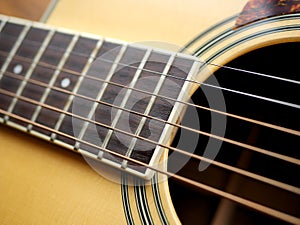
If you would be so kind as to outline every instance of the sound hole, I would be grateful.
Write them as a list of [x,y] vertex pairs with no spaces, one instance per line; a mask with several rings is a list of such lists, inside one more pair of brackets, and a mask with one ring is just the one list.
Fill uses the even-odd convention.
[[[172,199],[179,218],[183,224],[212,225],[223,224],[238,225],[271,224],[287,224],[281,220],[233,202],[227,201],[215,195],[180,182],[171,178],[169,182]],[[236,174],[211,164],[206,170],[198,172],[199,160],[192,159],[179,171],[180,175],[244,198],[300,218],[300,199],[298,195],[258,180]],[[299,188],[300,184],[299,176],[300,172],[299,167],[292,163],[236,146],[224,142],[215,160],[285,184]],[[293,80],[300,80],[299,73],[299,59],[296,55],[300,50],[300,42],[274,45],[256,50],[246,54],[228,63],[227,67],[238,68]],[[300,159],[299,149],[300,141],[298,136],[259,125],[227,117],[227,123],[225,137],[234,140],[264,149],[278,154]],[[272,78],[221,68],[214,74],[221,86],[227,88],[268,98],[300,105],[298,84]],[[299,131],[300,127],[299,118],[299,109],[286,105],[230,92],[223,91],[227,112],[230,113]],[[198,110],[200,117],[201,130],[210,132],[210,112],[203,110]],[[209,106],[204,94],[200,89],[193,95],[193,101],[198,105]],[[209,138],[201,135],[194,154],[202,155]],[[172,143],[176,146],[176,140]],[[205,82],[210,83],[211,79]]]

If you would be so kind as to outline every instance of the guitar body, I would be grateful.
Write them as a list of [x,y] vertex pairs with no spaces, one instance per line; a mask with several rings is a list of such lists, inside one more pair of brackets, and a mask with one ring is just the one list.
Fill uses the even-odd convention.
[[[90,167],[83,158],[79,155],[2,125],[0,131],[1,142],[0,151],[1,156],[0,161],[0,224],[22,225],[35,224],[51,225],[58,224],[70,225],[75,224],[124,224],[128,223],[141,224],[177,224],[181,223],[174,208],[170,194],[168,180],[156,184],[155,179],[159,179],[163,175],[157,175],[147,185],[140,181],[134,186],[122,185],[111,181],[101,176]],[[88,32],[131,42],[145,42],[155,45],[159,42],[162,47],[173,45],[181,47],[201,32],[220,21],[240,12],[247,1],[236,0],[220,1],[173,0],[159,1],[121,1],[117,0],[103,1],[60,0],[48,18],[47,23],[54,26],[64,27],[79,31]],[[252,50],[275,43],[300,40],[299,30],[286,33],[270,34],[271,42],[267,41],[266,37],[259,37],[240,45],[234,46],[232,51],[211,59],[212,63],[223,65],[233,59]],[[267,29],[258,27],[240,34],[218,44],[201,55],[204,60],[212,58],[213,52],[217,52],[229,42],[234,43],[242,37],[252,32]],[[210,75],[203,73],[198,80],[203,81]],[[168,157],[167,153],[162,156],[164,161]],[[211,68],[212,73],[217,68]],[[124,174],[122,179],[128,179]],[[270,24],[268,28],[276,25]]]

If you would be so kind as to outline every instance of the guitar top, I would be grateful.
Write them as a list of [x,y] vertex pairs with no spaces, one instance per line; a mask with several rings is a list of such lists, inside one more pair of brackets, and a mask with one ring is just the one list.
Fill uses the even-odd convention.
[[1,147],[0,224],[213,224],[300,224],[299,149],[299,82],[297,62],[288,52],[300,50],[300,1],[242,1],[238,0],[220,1],[173,0],[159,1],[80,1],[62,0],[57,2],[47,19],[47,25],[5,16],[0,16],[0,118]]

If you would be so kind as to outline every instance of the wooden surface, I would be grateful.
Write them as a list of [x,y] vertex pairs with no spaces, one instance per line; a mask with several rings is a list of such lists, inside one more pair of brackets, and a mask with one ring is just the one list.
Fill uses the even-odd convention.
[[[126,224],[120,191],[120,185],[113,183],[95,173],[80,156],[67,151],[8,128],[1,126],[0,131],[1,142],[0,153],[2,155],[0,163],[1,167],[0,174],[1,181],[0,190],[1,194],[0,203],[0,224],[22,225],[33,224],[53,225],[60,224]],[[100,1],[94,0],[60,0],[48,22],[52,25],[61,26],[81,31],[91,32],[105,36],[134,42],[153,41],[165,42],[182,45],[191,39],[200,32],[217,22],[239,12],[247,1],[235,0],[226,1],[218,0],[211,1],[197,0],[169,0],[159,1],[147,0],[143,1],[137,0],[120,1],[116,0],[104,0]],[[174,224],[178,222],[171,205],[166,184],[161,185],[163,206],[170,223]],[[159,224],[159,220],[150,186],[146,190],[150,210],[155,224]],[[137,225],[141,223],[134,195],[134,188],[129,188],[129,198],[134,219]],[[28,1],[25,2],[32,8]]]
[[209,1],[199,0],[165,0],[161,1],[146,0],[142,1],[138,0],[129,0],[125,1],[113,0],[91,0],[85,1],[83,5],[81,0],[60,0],[48,21],[48,23],[53,25],[66,27],[77,30],[95,33],[102,36],[114,38],[131,42],[146,42],[147,44],[155,42],[162,42],[166,44],[153,44],[165,47],[170,44],[182,46],[193,38],[202,31],[220,21],[224,19],[240,12],[243,8],[247,1],[243,0],[232,0],[228,1],[216,0]]
[[[87,163],[78,155],[58,147],[3,126],[0,129],[1,144],[0,151],[1,157],[0,166],[0,224],[20,225],[35,224],[51,225],[70,224],[126,224],[122,202],[121,189],[119,184],[114,183],[104,178],[91,169]],[[124,1],[110,0],[99,1],[95,0],[84,1],[80,0],[61,0],[47,23],[54,25],[66,27],[81,31],[92,32],[105,36],[136,42],[147,41],[160,41],[182,45],[191,39],[200,32],[219,21],[239,12],[247,1],[233,0],[224,1],[220,0],[207,1],[201,0],[176,0],[154,1],[147,0],[143,1],[133,0]],[[160,183],[161,196],[165,212],[170,224],[174,224],[178,222],[168,194],[167,183]],[[268,39],[249,42],[232,50],[234,54],[228,52],[221,57],[219,61],[213,63],[221,63],[237,55],[242,50],[252,48],[265,44]],[[141,224],[134,189],[130,186],[128,196],[133,218],[137,224]],[[148,198],[149,209],[155,224],[160,224],[160,219],[157,212],[151,188],[148,186],[145,191]],[[254,31],[250,30],[233,38],[240,38]],[[216,46],[211,52],[215,52],[223,46]],[[287,35],[286,39],[292,37],[293,33]],[[230,44],[236,40],[229,39]],[[31,6],[28,1],[22,1]],[[299,39],[299,34],[293,35]]]

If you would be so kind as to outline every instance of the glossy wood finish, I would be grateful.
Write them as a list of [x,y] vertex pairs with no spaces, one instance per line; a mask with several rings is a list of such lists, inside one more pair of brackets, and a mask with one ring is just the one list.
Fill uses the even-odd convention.
[[152,1],[148,0],[144,1],[134,0],[123,1],[115,0],[104,0],[100,1],[90,0],[81,5],[81,0],[60,0],[48,21],[49,24],[65,27],[81,31],[90,32],[104,36],[132,42],[147,42],[147,44],[154,45],[164,48],[172,47],[174,49],[173,45],[181,47],[202,31],[222,20],[235,14],[240,13],[247,1],[234,0],[226,1],[214,0],[210,1],[198,0],[178,0]]
[[[75,224],[126,224],[126,219],[124,215],[120,185],[112,183],[92,170],[80,156],[67,152],[61,153],[62,149],[10,129],[1,126],[1,153],[4,157],[0,174],[2,181],[0,186],[2,195],[0,205],[1,223],[20,224]],[[230,7],[222,1],[165,1],[149,1],[143,2],[132,0],[127,2],[121,1],[85,1],[61,0],[49,20],[50,24],[66,27],[131,41],[163,41],[179,45],[183,44],[205,29],[220,20],[239,12],[246,1],[234,0],[230,1]],[[166,218],[170,224],[180,223],[172,206],[167,183],[161,183],[159,187],[161,192],[161,200]],[[154,224],[162,224],[155,202],[152,186],[148,186],[145,191],[148,198],[148,204]],[[129,186],[128,195],[132,216],[136,224],[141,224],[140,216],[135,198],[135,190]],[[136,9],[128,15],[126,8]],[[215,13],[205,13],[216,9]],[[102,9],[100,14],[98,9]],[[108,215],[108,220],[104,215]]]
[[[3,141],[0,154],[6,155],[1,172],[1,193],[7,193],[1,196],[0,210],[2,224],[8,221],[12,224],[22,223],[27,224],[33,223],[42,224],[96,224],[125,224],[126,220],[122,203],[121,186],[101,177],[91,169],[79,155],[73,155],[74,160],[69,157],[70,153],[33,138],[29,138],[25,135],[1,126],[0,134]],[[93,1],[87,2],[66,0],[60,2],[50,20],[50,24],[74,28],[80,31],[88,31],[117,38],[138,41],[157,40],[183,44],[199,32],[227,16],[239,11],[244,4],[237,0],[232,1],[231,8],[223,15],[221,11],[211,18],[204,20],[207,9],[223,3],[217,2],[203,5],[197,1],[192,1],[188,4],[184,1],[166,1],[163,5],[161,1],[149,2],[144,5],[140,1],[118,2],[105,2]],[[179,223],[171,202],[167,183],[161,183],[159,186],[162,208],[169,224],[175,224]],[[153,190],[151,186],[147,186],[145,191],[152,222],[160,225],[162,220],[157,208]],[[134,187],[128,187],[128,196],[132,217],[136,224],[142,224]],[[124,8],[133,9],[135,14],[130,18]],[[160,15],[166,15],[162,17],[168,22],[156,27],[162,20]],[[102,7],[106,15],[100,14],[98,9]],[[177,30],[178,26],[182,26],[183,30]],[[81,181],[80,177],[85,177],[85,182]],[[195,7],[201,7],[202,13]],[[190,26],[185,26],[186,23],[194,24]],[[112,14],[113,7],[117,10]],[[104,25],[105,20],[110,25]],[[200,24],[194,25],[195,20]],[[147,10],[150,6],[154,10]],[[187,22],[187,15],[191,16]],[[145,15],[145,9],[149,13]],[[114,25],[109,23],[115,21]],[[178,19],[178,12],[181,16]],[[50,148],[49,153],[46,148]]]
[[[120,193],[120,186],[106,180],[93,171],[76,155],[69,157],[70,153],[61,153],[60,149],[23,135],[1,126],[1,137],[4,141],[1,151],[4,168],[0,172],[3,182],[0,187],[3,194],[1,198],[0,212],[3,216],[0,221],[5,224],[7,220],[12,224],[28,224],[32,223],[43,224],[93,224],[97,223],[104,224],[126,224],[126,218],[124,218],[121,194],[116,197],[116,193]],[[94,21],[99,15],[99,11],[93,13],[93,8],[98,4],[94,2],[88,3],[74,9],[74,1],[61,1],[57,13],[49,20],[55,23],[69,27],[82,25],[81,30],[92,30],[90,22],[85,28],[81,22],[74,23],[74,19],[81,13],[81,9],[85,7],[90,9],[88,16],[82,16],[83,20],[90,18]],[[223,64],[235,57],[258,47],[270,44],[265,37],[251,40],[249,45],[236,46],[234,50],[235,54],[228,52],[211,62]],[[179,35],[174,35],[178,30],[178,20],[166,19],[176,31],[169,36],[170,32],[161,32],[170,26],[166,26],[154,35],[155,27],[144,27],[146,34],[150,28],[152,35],[160,40],[165,40],[179,44],[186,42],[186,37]],[[159,183],[160,192],[164,211],[170,224],[180,223],[171,204],[167,182]],[[161,224],[162,220],[158,212],[152,188],[148,185],[145,190],[152,218],[153,224]],[[129,186],[128,192],[133,219],[138,224],[142,223],[140,216],[140,207],[134,195],[138,192]],[[134,41],[145,38],[143,32],[137,32],[135,22],[131,28],[126,23],[126,30],[133,31],[133,36],[121,32],[120,36]],[[276,34],[272,43],[284,40],[298,40],[298,34],[292,31],[290,35]],[[205,21],[200,17],[206,15],[211,18],[212,14],[204,14],[207,10],[203,1],[203,12],[197,14],[202,24],[208,22],[202,27],[207,27],[218,21]],[[216,14],[221,15],[225,7],[219,7],[224,3],[215,1],[207,4],[208,8],[216,8]],[[224,47],[226,43],[222,43],[203,55],[207,58]],[[188,29],[193,34],[198,33],[199,29],[194,23],[186,23],[191,26],[182,30]],[[68,4],[70,10],[68,16],[61,14]],[[248,33],[247,32],[227,41],[234,42]],[[233,9],[237,6],[233,0],[230,5],[227,0],[226,6],[233,5],[232,12],[240,12]],[[177,4],[193,8],[185,2],[181,1]],[[105,32],[110,33],[112,26],[108,26]],[[199,80],[203,80],[208,74],[204,74]],[[116,26],[124,25],[118,20]],[[139,18],[153,18],[152,15]],[[67,17],[73,14],[72,21]],[[106,13],[112,15],[109,9]],[[161,6],[161,1],[156,6]],[[145,15],[145,10],[140,13]],[[222,17],[226,17],[226,11]],[[108,216],[104,219],[103,214]],[[162,21],[161,17],[156,19]],[[96,21],[101,21],[101,17]]]

